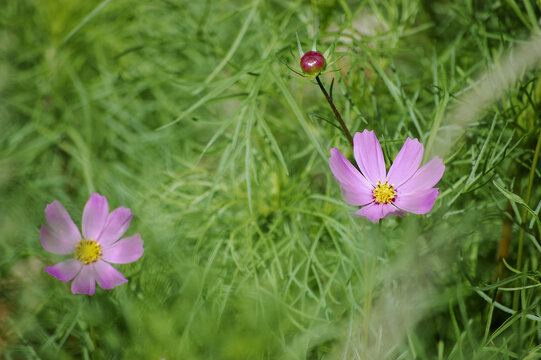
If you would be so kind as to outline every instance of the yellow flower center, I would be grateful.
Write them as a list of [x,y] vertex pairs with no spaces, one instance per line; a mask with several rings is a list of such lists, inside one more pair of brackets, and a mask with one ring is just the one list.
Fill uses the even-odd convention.
[[76,246],[74,254],[75,258],[85,264],[89,264],[95,262],[100,258],[102,254],[100,244],[92,239],[88,240],[82,239]]
[[393,201],[396,195],[396,191],[394,189],[394,185],[389,185],[386,180],[384,183],[378,182],[376,187],[373,191],[373,196],[375,200],[376,203],[384,204],[389,203]]

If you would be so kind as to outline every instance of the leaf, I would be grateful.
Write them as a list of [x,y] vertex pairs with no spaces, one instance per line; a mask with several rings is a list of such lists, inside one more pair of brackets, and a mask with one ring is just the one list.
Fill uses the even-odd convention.
[[524,206],[526,210],[530,213],[536,222],[538,229],[539,233],[541,233],[541,221],[537,213],[527,205],[525,201],[519,196],[506,189],[503,184],[500,183],[495,180],[493,183],[500,192],[509,200],[520,205]]

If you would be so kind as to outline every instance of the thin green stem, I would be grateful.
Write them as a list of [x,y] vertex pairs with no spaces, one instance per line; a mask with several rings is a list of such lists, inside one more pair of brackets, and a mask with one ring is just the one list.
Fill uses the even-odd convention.
[[[526,205],[529,206],[529,204],[533,187],[535,175],[535,170],[539,159],[539,155],[541,150],[541,131],[540,131],[535,150],[534,156],[530,170],[527,190],[526,195],[524,200]],[[527,219],[528,213],[526,209],[524,209],[522,214],[521,227],[519,235],[518,245],[517,260],[516,269],[520,272],[522,269],[522,264],[523,248],[525,233],[525,226]],[[521,292],[515,291],[513,299],[513,309],[516,310],[518,309],[519,294]]]
[[[372,248],[373,253],[372,260],[369,272],[367,270],[368,266],[368,259],[365,259],[365,273],[369,273],[369,279],[368,292],[365,298],[364,307],[364,330],[362,334],[362,344],[364,349],[367,349],[369,347],[370,337],[369,338],[370,331],[370,327],[372,315],[371,313],[374,294],[374,287],[376,271],[377,264],[377,260],[379,253],[380,248],[378,244],[375,248]],[[379,241],[380,228],[379,226],[378,231],[378,239]]]
[[353,138],[350,132],[342,118],[340,114],[335,106],[333,101],[327,92],[320,79],[318,74],[316,77],[317,82],[327,101],[331,107],[333,111],[335,116],[340,124],[341,127],[348,140],[353,147]]

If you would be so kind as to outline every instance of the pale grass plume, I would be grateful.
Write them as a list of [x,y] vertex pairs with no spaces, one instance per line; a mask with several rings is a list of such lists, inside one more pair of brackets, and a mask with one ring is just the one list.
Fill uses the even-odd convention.
[[526,72],[535,68],[541,58],[541,32],[537,31],[531,35],[529,39],[517,45],[498,60],[489,71],[484,73],[468,88],[462,94],[451,108],[441,125],[432,130],[428,144],[427,153],[428,158],[438,154],[445,159],[452,149],[455,142],[464,132],[467,126],[480,118],[486,110],[490,106],[504,95],[506,90],[518,81]]

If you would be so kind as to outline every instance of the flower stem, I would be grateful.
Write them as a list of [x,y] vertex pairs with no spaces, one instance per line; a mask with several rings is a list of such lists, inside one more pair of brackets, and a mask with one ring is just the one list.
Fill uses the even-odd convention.
[[335,116],[340,124],[341,127],[348,140],[353,147],[353,140],[352,136],[350,132],[333,102],[333,101],[327,92],[320,79],[318,74],[316,77],[317,82],[327,101],[331,107],[333,111]]
[[[526,205],[529,206],[532,191],[535,177],[535,172],[541,149],[541,131],[540,131],[536,146],[532,163],[530,170],[527,190],[526,195],[524,199]],[[519,235],[518,246],[516,269],[521,272],[522,264],[523,246],[525,234],[525,229],[527,218],[528,213],[525,208],[522,215],[521,227]],[[520,291],[515,291],[513,299],[513,309],[518,310],[518,305],[519,295]]]

